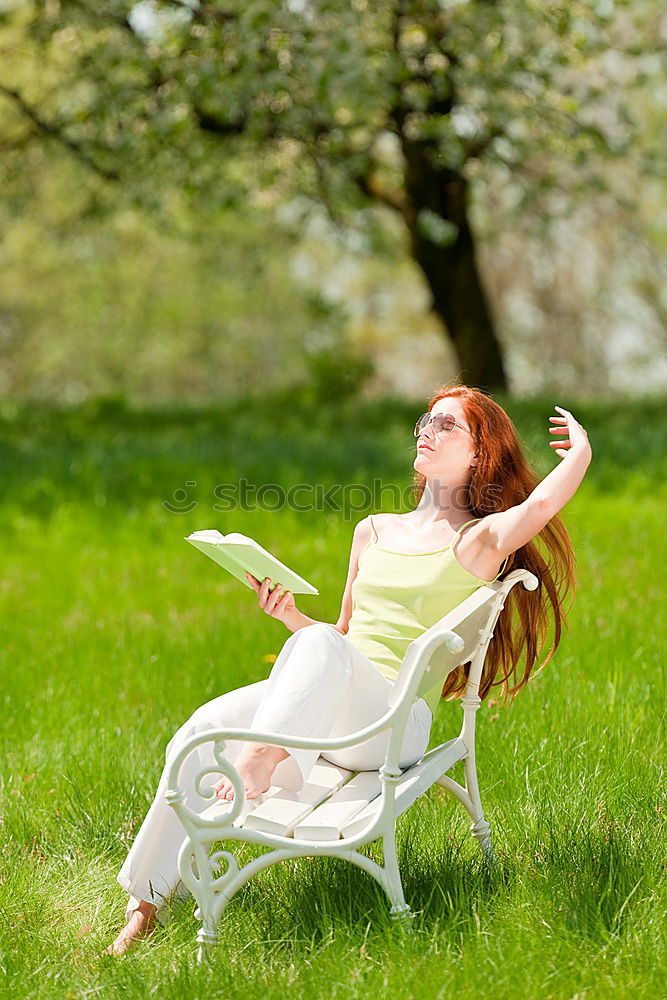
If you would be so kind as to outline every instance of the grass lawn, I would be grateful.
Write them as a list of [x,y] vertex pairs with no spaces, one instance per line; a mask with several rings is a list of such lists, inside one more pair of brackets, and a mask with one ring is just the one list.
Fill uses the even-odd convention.
[[[2,582],[0,738],[1,742],[0,997],[57,998],[158,996],[192,998],[420,998],[660,998],[667,997],[666,908],[665,714],[667,423],[664,401],[600,405],[563,400],[588,429],[594,456],[584,484],[563,515],[577,553],[579,584],[568,631],[555,658],[508,708],[486,699],[478,714],[478,775],[501,871],[485,870],[463,807],[436,787],[399,821],[399,846],[406,898],[416,913],[412,936],[391,923],[385,898],[366,873],[331,859],[304,860],[271,868],[240,891],[227,910],[211,967],[197,967],[192,902],[177,905],[172,923],[121,961],[100,956],[121,922],[126,897],[114,878],[152,798],[167,740],[197,706],[219,693],[264,677],[289,633],[257,608],[255,596],[182,540],[189,531],[210,526],[251,534],[319,587],[320,597],[299,597],[301,611],[325,621],[337,620],[354,523],[370,511],[408,509],[413,448],[412,423],[424,406],[390,400],[319,410],[263,397],[236,409],[131,413],[110,402],[64,412],[2,404],[0,414]],[[555,464],[546,433],[553,400],[505,403],[541,476]],[[298,512],[279,506],[280,492],[298,484],[321,485],[343,506]],[[223,486],[243,479],[256,486],[274,484],[255,509],[225,509]],[[457,702],[446,702],[435,720],[433,742],[458,735],[462,713]]]

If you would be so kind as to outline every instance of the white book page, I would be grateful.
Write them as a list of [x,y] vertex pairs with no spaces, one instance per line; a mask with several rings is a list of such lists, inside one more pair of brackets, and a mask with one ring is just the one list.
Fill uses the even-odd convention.
[[225,536],[216,529],[203,529],[191,533],[191,535],[187,538],[213,543],[213,544],[224,540]]
[[226,543],[244,543],[253,545],[259,548],[262,548],[255,540],[241,533],[235,532],[231,532],[226,535],[221,536]]

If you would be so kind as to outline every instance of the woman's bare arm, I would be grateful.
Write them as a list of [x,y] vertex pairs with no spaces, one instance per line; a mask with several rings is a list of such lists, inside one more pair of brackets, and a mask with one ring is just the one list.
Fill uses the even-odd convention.
[[550,428],[550,433],[558,434],[561,439],[549,442],[563,461],[542,480],[525,501],[505,511],[489,515],[481,521],[487,544],[501,556],[509,555],[533,539],[558,512],[566,505],[576,492],[591,461],[592,453],[586,432],[568,410],[555,406],[561,415],[548,418],[557,426]]
[[351,548],[347,578],[344,590],[339,617],[335,627],[343,634],[347,634],[349,621],[352,614],[352,599],[351,592],[353,583],[358,571],[358,560],[361,552],[369,542],[371,535],[370,517],[366,517],[355,526]]

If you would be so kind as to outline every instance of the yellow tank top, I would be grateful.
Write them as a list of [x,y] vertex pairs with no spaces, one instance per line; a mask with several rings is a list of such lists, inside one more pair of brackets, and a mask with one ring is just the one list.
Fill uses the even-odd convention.
[[[359,556],[357,573],[351,591],[353,608],[346,637],[358,649],[363,652],[384,676],[394,680],[410,643],[480,587],[489,583],[461,567],[453,552],[453,548],[462,531],[481,518],[475,518],[462,526],[448,545],[433,551],[412,554],[393,551],[380,547],[371,517],[372,537]],[[442,684],[438,684],[423,696],[434,716],[440,700]],[[505,569],[503,564],[496,580]]]

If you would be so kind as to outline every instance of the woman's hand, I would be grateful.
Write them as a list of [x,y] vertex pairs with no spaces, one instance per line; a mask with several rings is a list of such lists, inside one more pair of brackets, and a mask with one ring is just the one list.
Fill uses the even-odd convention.
[[272,580],[267,577],[260,583],[254,576],[246,571],[246,577],[257,594],[259,599],[259,605],[267,614],[276,619],[284,622],[285,616],[297,609],[294,598],[290,591],[282,592],[282,584],[278,584],[269,592]]
[[554,408],[559,412],[560,416],[550,416],[548,420],[559,425],[548,430],[550,434],[566,435],[565,439],[549,441],[550,445],[562,459],[571,451],[592,453],[585,429],[578,423],[570,412],[555,404]]

